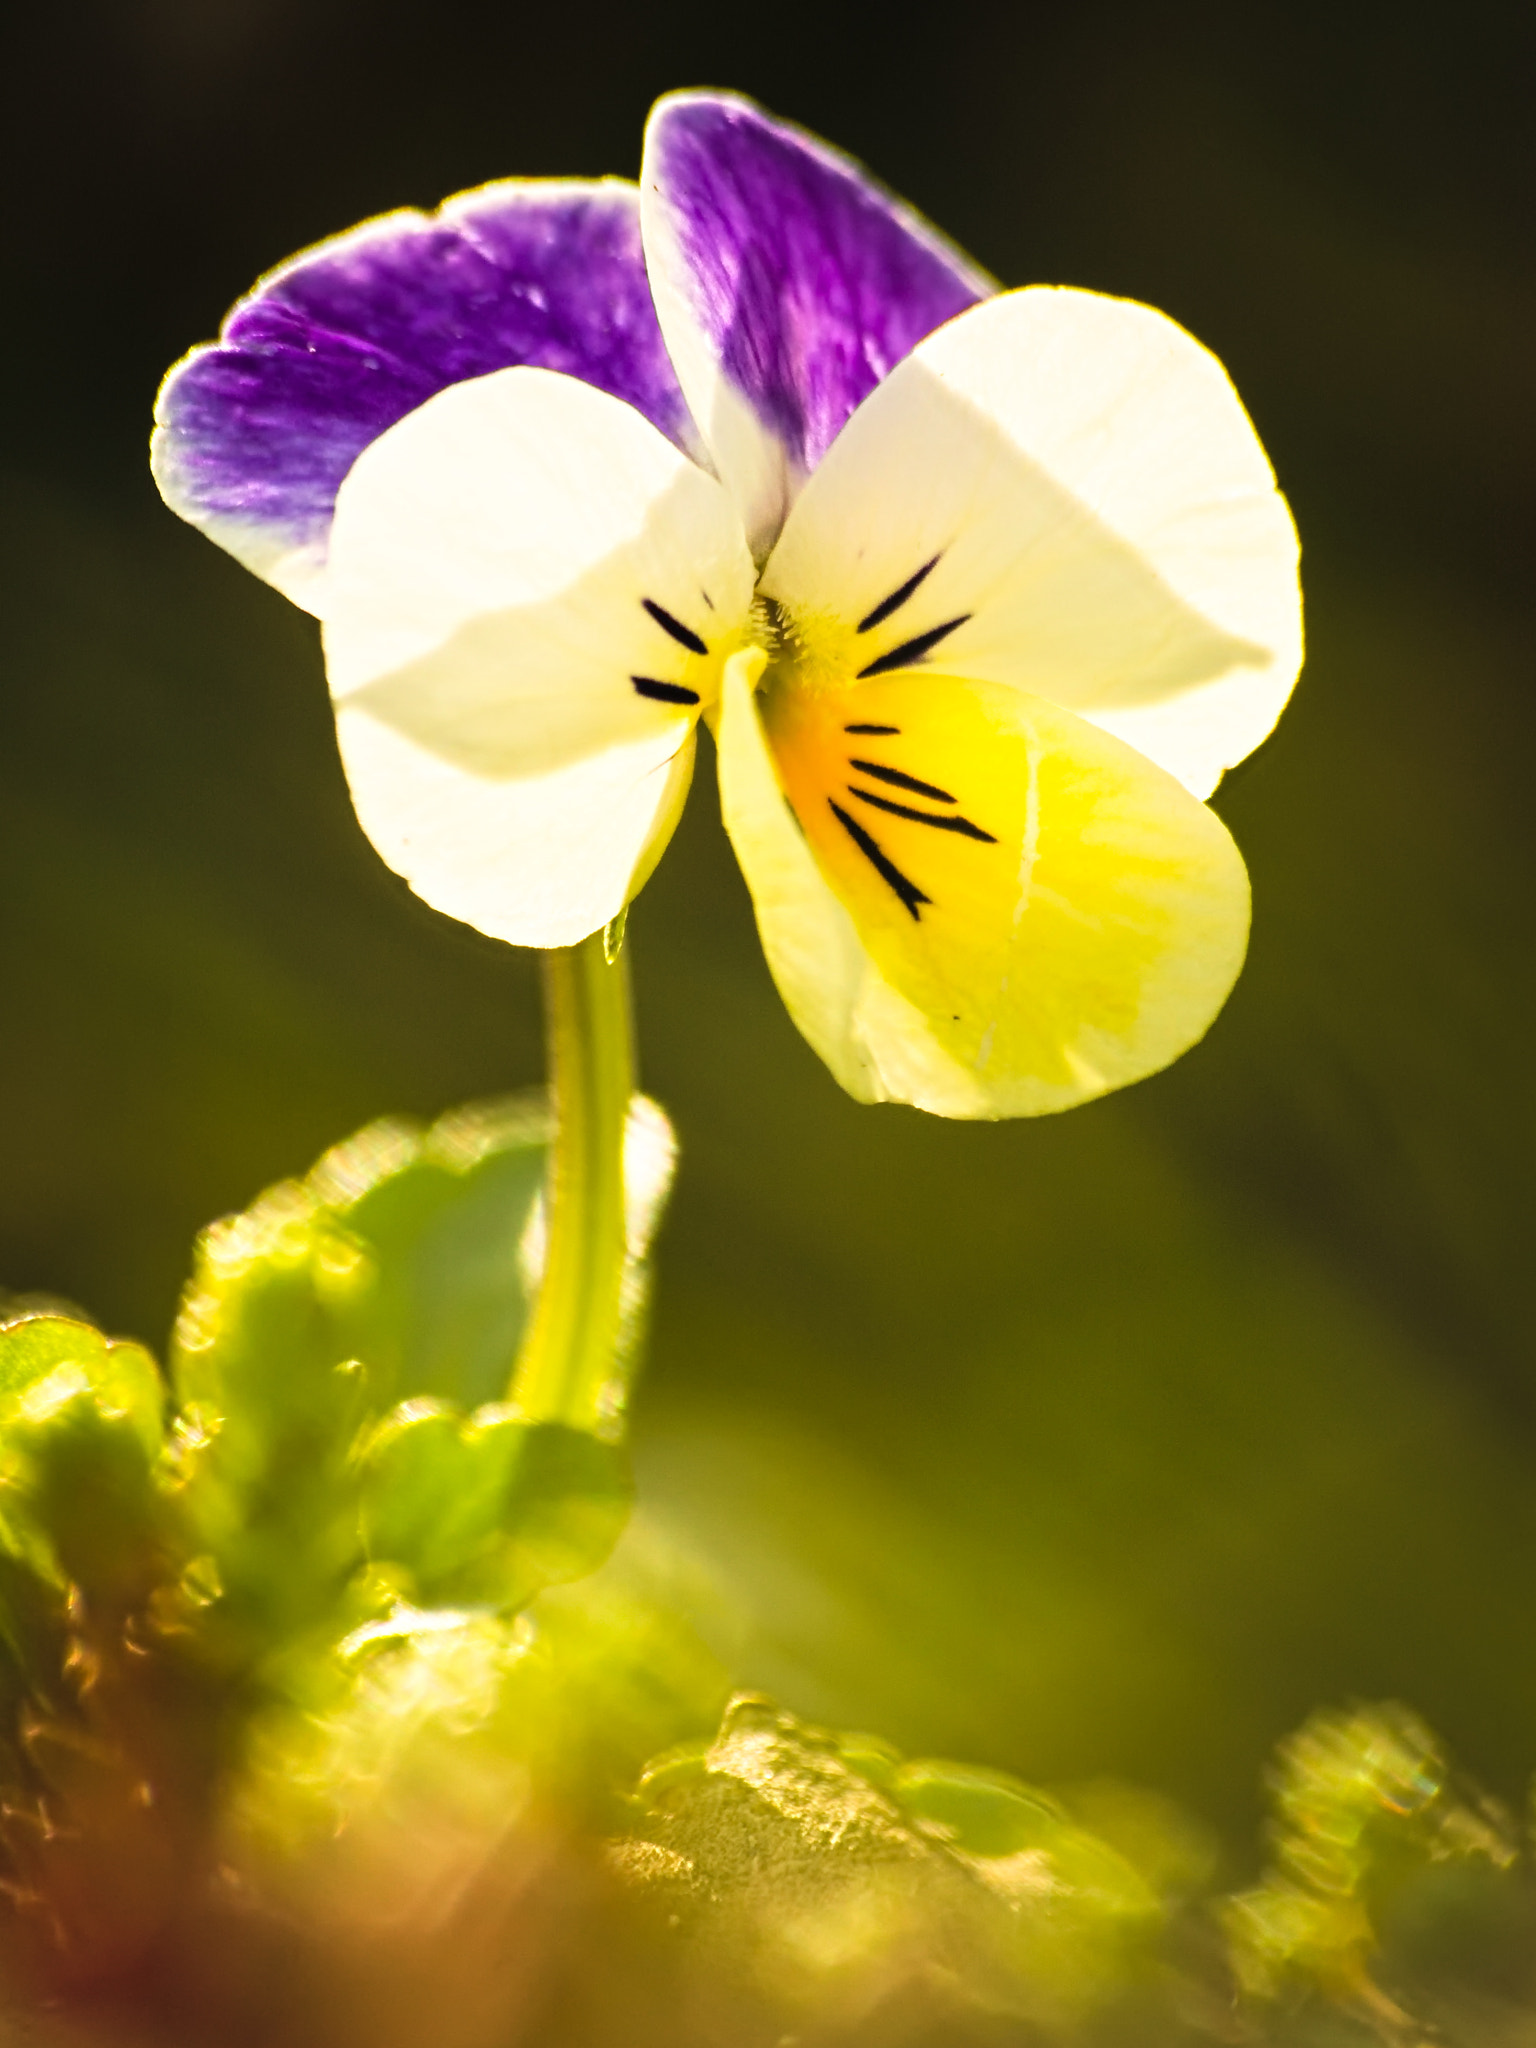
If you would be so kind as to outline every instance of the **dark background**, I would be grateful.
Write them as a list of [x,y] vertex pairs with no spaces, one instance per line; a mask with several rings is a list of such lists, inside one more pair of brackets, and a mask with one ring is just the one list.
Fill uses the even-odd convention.
[[1228,362],[1292,498],[1305,548],[1312,653],[1283,730],[1219,796],[1252,866],[1258,908],[1250,969],[1207,1043],[1166,1076],[1061,1120],[974,1128],[846,1103],[792,1030],[768,983],[705,769],[676,842],[631,919],[645,1074],[684,1142],[637,1430],[648,1525],[718,1586],[712,1627],[740,1670],[803,1711],[1051,1780],[1113,1771],[1174,1792],[1235,1831],[1251,1820],[1266,1748],[1312,1706],[1356,1696],[1410,1699],[1498,1789],[1517,1797],[1536,1762],[1533,962],[1536,334],[1535,9],[1358,4],[946,5],[902,25],[876,8],[479,4],[479,0],[14,0],[4,22],[0,858],[5,981],[0,1066],[0,1283],[71,1296],[112,1326],[162,1341],[195,1228],[386,1108],[425,1112],[539,1077],[534,963],[425,911],[377,861],[353,824],[335,754],[313,624],[158,507],[143,454],[157,377],[268,264],[366,215],[508,174],[633,174],[647,104],[673,84],[732,84],[855,151],[1009,283],[1063,281],[1149,299],[1182,320]]

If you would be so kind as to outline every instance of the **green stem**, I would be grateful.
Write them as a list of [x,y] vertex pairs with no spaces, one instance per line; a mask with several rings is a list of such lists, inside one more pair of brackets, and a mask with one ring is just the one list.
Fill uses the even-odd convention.
[[544,958],[546,1024],[555,1122],[546,1195],[546,1253],[537,1306],[517,1360],[511,1398],[529,1417],[590,1429],[603,1418],[603,1395],[612,1377],[621,1326],[627,1245],[623,1161],[624,1132],[634,1079],[628,969],[622,949],[611,959],[601,931],[572,948],[552,950]]

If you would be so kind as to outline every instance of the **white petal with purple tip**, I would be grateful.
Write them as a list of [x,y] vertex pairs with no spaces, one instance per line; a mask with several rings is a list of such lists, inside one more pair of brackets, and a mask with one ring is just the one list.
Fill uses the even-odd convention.
[[531,365],[573,374],[636,406],[682,448],[696,447],[693,429],[657,326],[641,253],[636,188],[624,182],[507,180],[458,195],[432,214],[404,210],[366,223],[306,251],[267,274],[229,316],[219,342],[196,349],[168,373],[157,402],[151,465],[169,505],[306,610],[324,611],[327,543],[337,489],[362,450],[427,398],[455,383],[510,366]]
[[755,555],[766,555],[795,496],[860,401],[923,336],[995,288],[990,279],[848,157],[736,95],[692,91],[659,100],[648,121],[641,178],[641,211],[646,260],[661,326],[686,397],[718,473],[737,498]]

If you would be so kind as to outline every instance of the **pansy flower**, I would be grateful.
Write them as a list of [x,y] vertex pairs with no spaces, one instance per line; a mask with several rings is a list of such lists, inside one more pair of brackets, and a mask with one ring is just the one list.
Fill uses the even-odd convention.
[[639,183],[509,181],[367,223],[275,269],[167,379],[156,411],[155,474],[171,506],[321,620],[342,756],[360,821],[385,860],[429,903],[499,938],[540,948],[572,945],[621,914],[660,856],[688,791],[700,721],[715,733],[724,820],[748,882],[770,968],[795,1021],[847,1091],[962,1117],[1053,1112],[1159,1069],[1201,1036],[1233,985],[1247,940],[1247,874],[1227,831],[1203,799],[1275,724],[1301,660],[1295,532],[1260,443],[1220,364],[1174,323],[1144,306],[1082,290],[1003,290],[849,159],[737,96],[697,92],[665,97],[650,115]]

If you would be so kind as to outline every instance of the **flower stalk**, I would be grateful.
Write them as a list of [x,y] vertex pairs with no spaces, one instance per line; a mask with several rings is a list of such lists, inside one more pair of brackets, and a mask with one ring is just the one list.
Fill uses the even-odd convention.
[[627,956],[599,931],[573,947],[553,949],[544,954],[545,1011],[554,1125],[545,1200],[546,1234],[544,1266],[537,1303],[514,1370],[510,1398],[529,1418],[593,1430],[603,1419],[621,1333],[627,1248],[624,1167],[625,1126],[635,1078]]

